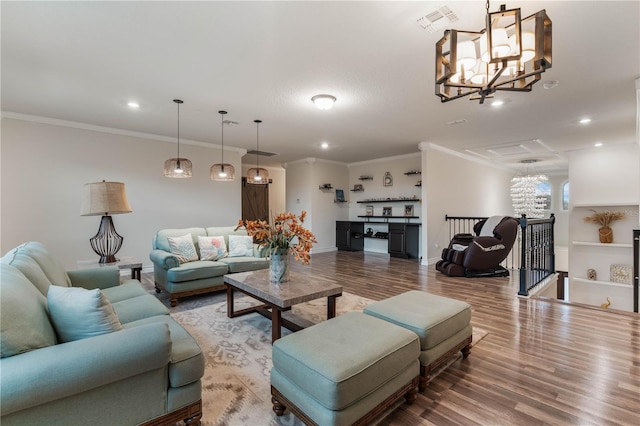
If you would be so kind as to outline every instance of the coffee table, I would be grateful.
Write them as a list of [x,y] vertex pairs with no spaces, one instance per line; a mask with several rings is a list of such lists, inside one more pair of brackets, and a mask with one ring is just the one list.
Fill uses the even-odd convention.
[[[304,327],[282,317],[283,312],[291,310],[292,306],[298,304],[327,296],[327,319],[335,317],[336,298],[342,295],[343,287],[330,280],[290,271],[290,282],[277,284],[269,282],[269,269],[260,270],[231,274],[223,276],[227,294],[227,315],[231,318],[251,313],[257,312],[272,320],[272,343],[281,337],[281,327],[284,326],[294,332]],[[262,305],[236,311],[234,309],[234,291],[242,292],[263,303]]]

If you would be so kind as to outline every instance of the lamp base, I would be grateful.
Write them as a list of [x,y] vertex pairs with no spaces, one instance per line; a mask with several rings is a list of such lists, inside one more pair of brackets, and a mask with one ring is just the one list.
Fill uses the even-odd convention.
[[114,255],[118,252],[122,245],[123,237],[117,233],[113,224],[111,216],[107,215],[103,215],[101,220],[99,228],[97,233],[94,237],[90,238],[90,244],[95,253],[99,255],[100,257],[99,263],[112,263],[117,261]]

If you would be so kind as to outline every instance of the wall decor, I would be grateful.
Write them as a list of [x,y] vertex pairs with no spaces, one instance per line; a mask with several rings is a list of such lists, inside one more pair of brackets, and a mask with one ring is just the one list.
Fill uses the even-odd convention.
[[617,283],[627,284],[632,285],[632,276],[633,270],[632,266],[628,265],[612,264],[610,267],[610,281]]
[[374,209],[373,205],[367,205],[366,208],[366,216],[373,216],[373,209]]
[[590,280],[596,280],[597,278],[597,274],[595,270],[596,269],[588,269],[587,272],[587,278]]
[[584,218],[584,221],[588,222],[592,222],[600,225],[599,232],[599,239],[600,243],[613,243],[613,232],[610,226],[611,222],[625,218],[625,212],[614,212],[610,211],[598,212],[592,209],[593,214]]
[[345,202],[344,191],[341,189],[336,189],[335,192],[335,197],[337,202]]
[[354,184],[353,191],[363,191],[364,189],[363,185],[361,184]]
[[390,172],[386,171],[383,177],[383,186],[392,186],[393,184],[393,178]]
[[413,216],[413,210],[414,206],[412,205],[405,205],[404,208],[404,216]]
[[385,216],[392,216],[392,207],[388,207],[383,207],[383,211],[382,215]]

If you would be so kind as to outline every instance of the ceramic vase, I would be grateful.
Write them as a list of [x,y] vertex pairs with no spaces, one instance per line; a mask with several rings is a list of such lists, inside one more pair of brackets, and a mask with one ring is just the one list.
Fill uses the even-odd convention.
[[290,264],[289,266],[290,257],[287,249],[277,249],[272,251],[270,259],[270,281],[273,283],[279,283],[288,282],[289,280]]

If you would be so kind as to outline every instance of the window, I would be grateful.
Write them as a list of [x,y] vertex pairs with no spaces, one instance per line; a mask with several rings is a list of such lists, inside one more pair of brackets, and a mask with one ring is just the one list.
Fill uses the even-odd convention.
[[551,210],[551,185],[547,182],[541,182],[536,187],[536,198],[540,197],[544,198],[544,203],[542,207],[543,210]]
[[569,183],[567,180],[562,186],[562,210],[569,210],[569,193],[570,195],[569,188]]

